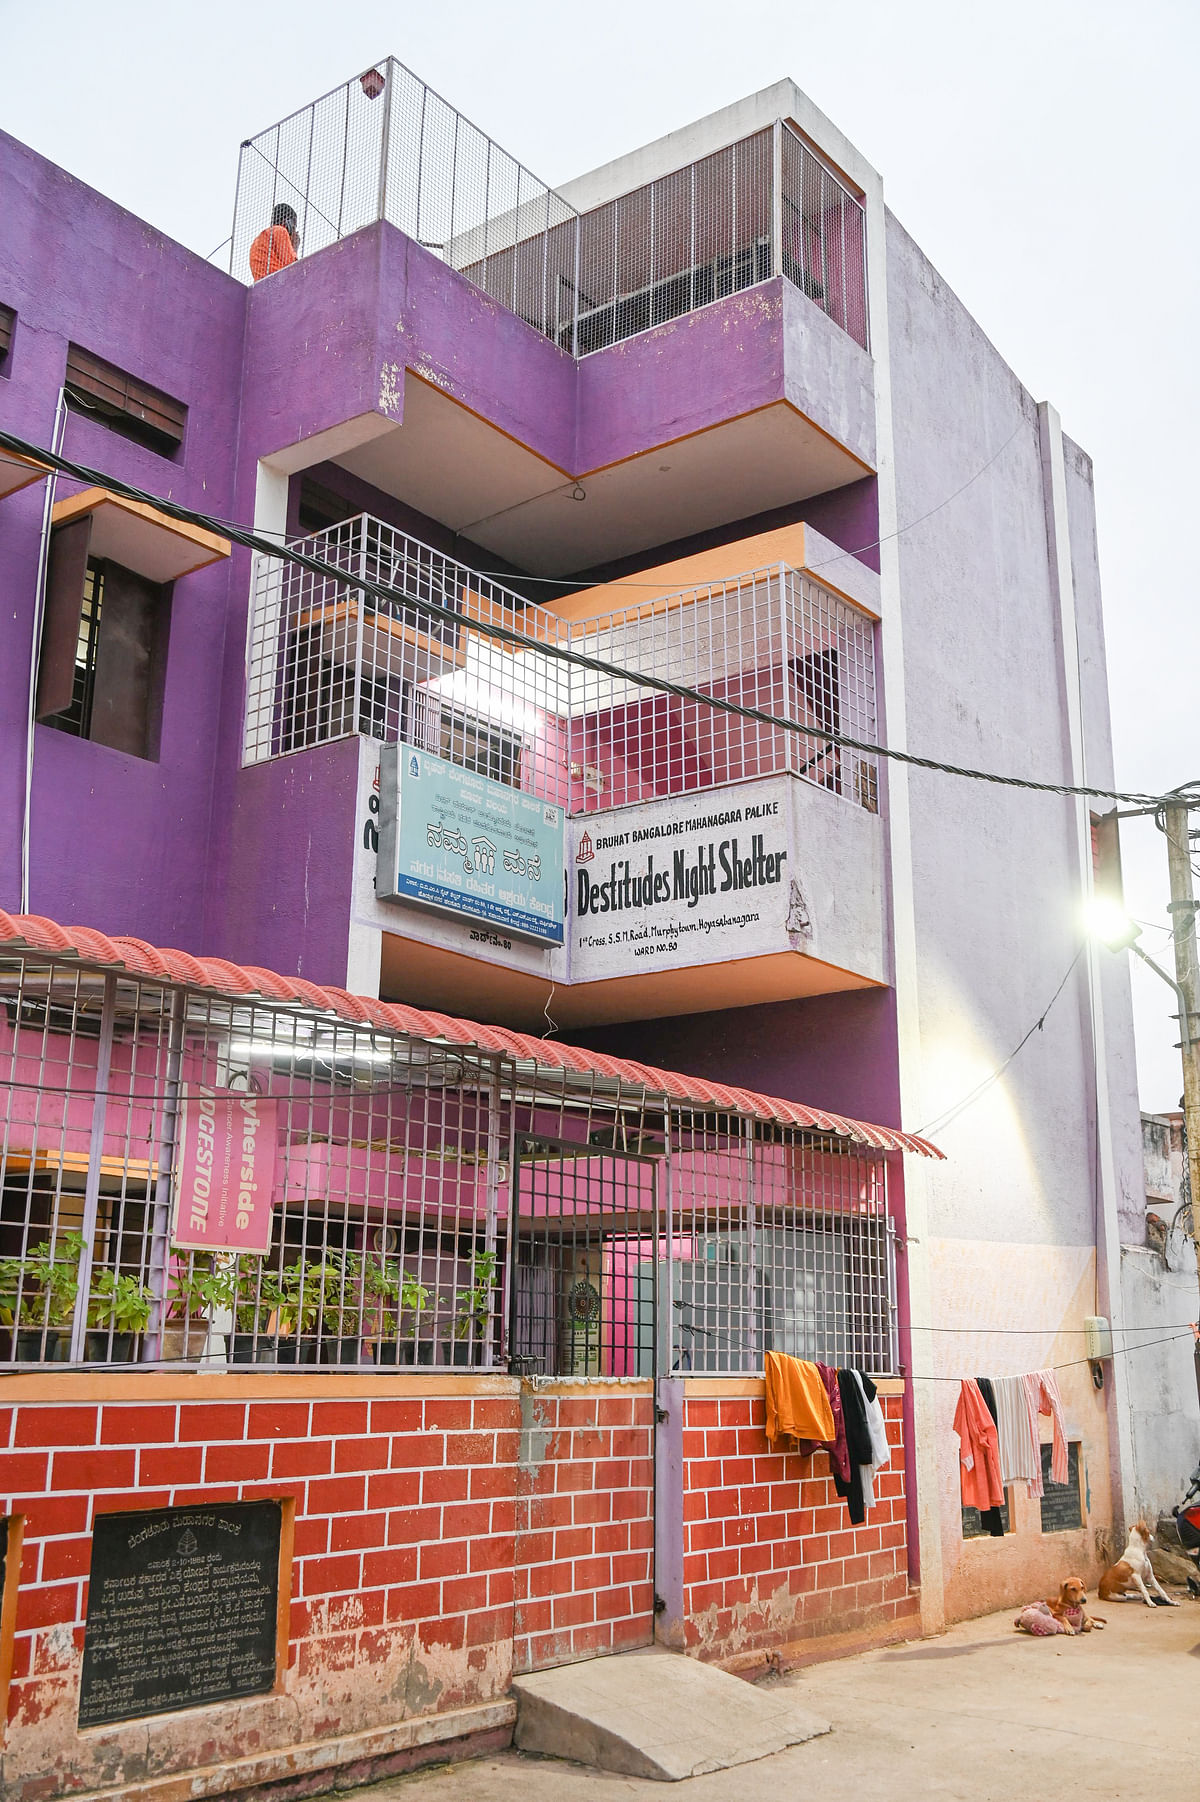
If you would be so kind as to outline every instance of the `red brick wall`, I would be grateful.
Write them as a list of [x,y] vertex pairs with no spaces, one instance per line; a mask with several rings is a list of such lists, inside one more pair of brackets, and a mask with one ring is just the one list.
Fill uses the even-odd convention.
[[516,1510],[517,1533],[514,1668],[520,1673],[596,1653],[650,1644],[653,1637],[653,1397],[648,1383],[641,1394],[597,1385],[526,1391],[522,1397],[522,1427]]
[[[335,1386],[334,1376],[311,1380],[312,1393],[253,1399],[29,1402],[0,1408],[0,1509],[26,1518],[8,1727],[0,1758],[0,1790],[11,1798],[115,1784],[263,1749],[498,1698],[508,1691],[517,1630],[523,1666],[646,1637],[651,1610],[651,1397],[626,1390],[523,1397],[511,1379],[457,1380],[458,1393],[383,1399],[369,1379],[349,1382],[347,1399],[321,1399],[315,1385]],[[288,1667],[284,1693],[92,1731],[81,1739],[75,1731],[92,1522],[95,1512],[257,1498],[293,1498],[295,1515]],[[236,1391],[245,1378],[199,1378],[209,1392]],[[161,1387],[176,1398],[185,1386],[167,1379]],[[130,1377],[142,1395],[154,1378]],[[626,1616],[639,1611],[636,1636]]]
[[725,1658],[824,1633],[889,1626],[919,1614],[918,1598],[908,1588],[900,1395],[883,1399],[893,1463],[876,1477],[876,1502],[861,1527],[851,1527],[844,1501],[837,1496],[823,1451],[809,1458],[772,1451],[764,1432],[765,1405],[761,1395],[723,1398],[688,1395],[684,1414],[684,1629],[686,1646],[705,1657]]

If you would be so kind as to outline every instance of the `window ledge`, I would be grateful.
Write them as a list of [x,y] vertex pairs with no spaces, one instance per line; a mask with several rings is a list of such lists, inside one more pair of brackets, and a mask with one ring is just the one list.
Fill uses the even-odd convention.
[[55,503],[51,514],[55,528],[89,515],[93,518],[89,554],[93,558],[110,560],[160,586],[231,554],[231,542],[202,528],[172,519],[148,504],[126,500],[100,488],[93,488]]
[[50,473],[49,469],[11,451],[2,451],[0,455],[0,498],[42,479]]

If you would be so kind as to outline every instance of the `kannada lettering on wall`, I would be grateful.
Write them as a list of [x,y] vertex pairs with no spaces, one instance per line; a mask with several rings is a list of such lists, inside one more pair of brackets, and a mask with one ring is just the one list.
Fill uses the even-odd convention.
[[177,1248],[262,1254],[270,1248],[277,1145],[276,1103],[257,1095],[189,1085],[185,1088],[173,1190],[172,1241]]
[[[795,948],[798,888],[791,874],[790,815],[786,790],[779,783],[764,783],[733,791],[668,800],[610,816],[573,821],[571,975],[577,981]],[[810,929],[805,908],[805,936]]]
[[90,1727],[267,1692],[275,1683],[282,1508],[276,1501],[97,1515],[94,1526],[80,1694],[79,1726]]
[[377,892],[380,899],[412,902],[489,923],[546,943],[563,942],[563,808],[409,745],[385,746],[381,752]]

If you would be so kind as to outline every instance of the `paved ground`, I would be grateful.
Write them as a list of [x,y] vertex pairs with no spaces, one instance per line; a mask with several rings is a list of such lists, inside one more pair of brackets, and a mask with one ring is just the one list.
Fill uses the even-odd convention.
[[573,1765],[509,1754],[421,1772],[351,1792],[355,1802],[793,1802],[1033,1802],[1195,1802],[1200,1795],[1200,1603],[1187,1601],[1178,1610],[1106,1603],[1107,1632],[1038,1641],[1012,1631],[1012,1610],[956,1627],[942,1637],[807,1668],[783,1680],[803,1705],[833,1721],[833,1734],[737,1769],[670,1784],[607,1775]]

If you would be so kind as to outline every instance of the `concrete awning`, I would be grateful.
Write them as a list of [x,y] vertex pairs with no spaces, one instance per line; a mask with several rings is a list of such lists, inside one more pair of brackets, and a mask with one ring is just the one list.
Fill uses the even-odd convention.
[[43,478],[50,473],[48,469],[11,451],[3,450],[0,454],[0,498],[20,489]]
[[92,558],[109,559],[155,583],[164,584],[231,554],[230,541],[199,527],[174,520],[150,505],[121,498],[101,488],[93,488],[55,503],[51,521],[56,528],[90,515],[93,523],[88,552]]

